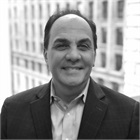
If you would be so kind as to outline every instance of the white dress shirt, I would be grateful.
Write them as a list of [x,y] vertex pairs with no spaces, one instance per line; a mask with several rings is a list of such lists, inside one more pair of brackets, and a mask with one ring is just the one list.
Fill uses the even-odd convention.
[[86,98],[90,80],[89,79],[86,86],[80,95],[73,100],[68,104],[64,103],[57,95],[56,97],[54,90],[52,82],[51,85],[51,97],[50,101],[51,105],[51,114],[52,128],[53,140],[75,140],[77,139],[80,125],[83,112],[83,110]]

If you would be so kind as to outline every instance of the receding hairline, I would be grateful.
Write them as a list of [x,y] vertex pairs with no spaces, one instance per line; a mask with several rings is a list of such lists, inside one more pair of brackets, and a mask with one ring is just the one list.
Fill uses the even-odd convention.
[[60,18],[62,18],[62,17],[71,15],[82,19],[83,21],[87,23],[92,31],[93,36],[93,40],[95,48],[96,51],[97,47],[97,39],[96,30],[96,26],[94,22],[93,21],[86,18],[85,15],[82,15],[79,10],[68,10],[64,11],[66,10],[62,11],[64,10],[60,11],[57,13],[55,13],[51,16],[46,24],[45,29],[44,44],[44,48],[47,49],[50,35],[50,30],[51,30],[54,23]]
[[[86,29],[91,31],[91,32],[93,35],[92,30],[90,24],[82,17],[79,16],[74,14],[69,14],[62,16],[55,20],[52,25],[50,31],[50,33],[57,28],[61,27],[63,27],[64,23],[65,25],[69,22],[72,22],[73,25],[73,22],[79,22],[79,24],[82,24],[83,28],[82,26],[83,30],[85,27]],[[62,26],[61,25],[62,23]]]
[[80,21],[80,19],[86,23],[90,28],[91,30],[90,24],[82,17],[78,15],[71,13],[69,14],[67,14],[60,17],[56,19],[53,23],[51,28],[52,28],[54,24],[60,20],[60,21],[64,19],[67,20],[65,19],[70,20],[75,20],[73,19],[78,20],[79,19]]

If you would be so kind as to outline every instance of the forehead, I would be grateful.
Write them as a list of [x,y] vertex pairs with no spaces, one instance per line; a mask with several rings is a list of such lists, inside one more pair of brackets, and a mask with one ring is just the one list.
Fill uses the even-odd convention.
[[73,14],[70,14],[63,16],[57,19],[53,24],[50,31],[50,37],[53,37],[55,33],[55,35],[60,35],[61,33],[76,32],[76,31],[80,33],[81,32],[83,34],[88,34],[91,38],[92,36],[92,31],[90,26],[86,20],[79,16]]

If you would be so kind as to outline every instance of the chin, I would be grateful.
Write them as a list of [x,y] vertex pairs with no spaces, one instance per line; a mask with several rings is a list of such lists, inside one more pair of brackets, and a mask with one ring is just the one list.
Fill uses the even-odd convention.
[[69,86],[78,86],[82,84],[83,82],[83,80],[79,80],[75,79],[77,80],[69,80],[64,82],[64,84],[68,85]]

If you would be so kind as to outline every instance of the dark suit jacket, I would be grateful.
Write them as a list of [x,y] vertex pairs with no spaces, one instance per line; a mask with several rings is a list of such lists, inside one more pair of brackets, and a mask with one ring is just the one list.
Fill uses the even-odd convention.
[[[86,101],[83,114],[78,136],[78,139],[124,139],[128,138],[133,139],[139,139],[139,103],[130,98],[127,97],[119,93],[115,92],[108,88],[97,84],[91,79],[89,87]],[[3,106],[2,111],[1,120],[2,126],[2,138],[15,139],[52,139],[50,108],[50,83],[49,83],[23,92],[6,99]]]

